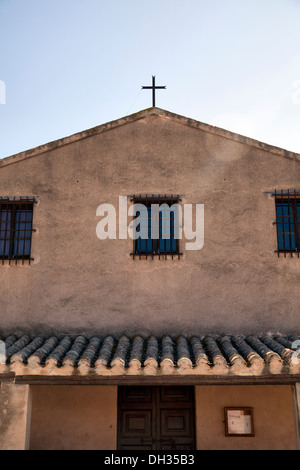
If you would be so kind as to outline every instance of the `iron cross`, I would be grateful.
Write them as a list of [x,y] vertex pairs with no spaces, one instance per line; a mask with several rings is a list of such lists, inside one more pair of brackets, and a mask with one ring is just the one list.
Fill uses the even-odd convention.
[[155,106],[155,90],[158,89],[166,89],[166,86],[155,86],[155,76],[152,76],[152,86],[142,86],[142,89],[152,89],[152,104],[154,108]]

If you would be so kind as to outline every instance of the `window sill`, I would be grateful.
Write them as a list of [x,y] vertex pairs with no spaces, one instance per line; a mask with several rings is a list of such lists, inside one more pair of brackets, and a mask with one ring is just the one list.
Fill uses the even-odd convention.
[[1,265],[30,265],[33,260],[34,262],[34,258],[17,258],[13,257],[11,258],[0,258],[0,261]]
[[276,252],[279,258],[281,254],[282,255],[285,257],[287,257],[288,254],[290,256],[288,257],[293,257],[300,258],[300,251],[294,250],[275,250],[275,254]]
[[135,258],[142,259],[152,259],[156,258],[161,259],[172,259],[176,258],[181,259],[179,258],[183,256],[183,253],[179,252],[169,253],[159,252],[161,253],[152,253],[148,252],[150,253],[130,253],[130,257],[131,255],[134,260]]

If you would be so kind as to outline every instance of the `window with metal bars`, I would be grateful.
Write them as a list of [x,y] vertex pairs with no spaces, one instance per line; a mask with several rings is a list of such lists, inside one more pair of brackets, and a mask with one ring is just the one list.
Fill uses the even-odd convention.
[[[139,222],[136,229],[137,233],[144,233],[143,237],[137,237],[133,242],[133,259],[137,256],[141,259],[143,257],[147,258],[156,256],[159,258],[167,258],[169,255],[173,260],[174,256],[180,258],[181,254],[179,247],[179,239],[177,236],[177,222],[173,204],[179,203],[181,199],[179,195],[145,195],[135,195],[130,198],[134,204],[143,204],[144,210],[137,212]],[[158,218],[157,237],[153,238],[154,212],[155,205],[159,207]]]
[[289,190],[285,191],[281,190],[281,192],[275,191],[274,196],[275,196],[276,214],[277,238],[277,242],[278,246],[277,251],[279,256],[280,253],[290,253],[292,257],[295,253],[299,258],[300,250],[300,191],[296,190],[293,191]]
[[5,260],[14,261],[16,265],[20,261],[24,263],[25,259],[31,261],[31,242],[33,229],[32,226],[34,199],[30,198],[0,198],[0,257],[3,265]]

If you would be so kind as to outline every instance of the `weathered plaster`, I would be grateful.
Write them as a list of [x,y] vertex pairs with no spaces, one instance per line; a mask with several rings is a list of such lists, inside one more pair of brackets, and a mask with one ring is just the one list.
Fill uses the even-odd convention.
[[111,450],[116,449],[117,443],[117,386],[32,386],[32,421],[30,445],[30,450]]
[[[34,195],[39,197],[34,213],[34,229],[32,247],[33,263],[29,266],[0,266],[1,326],[2,331],[51,333],[112,334],[203,334],[211,332],[230,333],[255,333],[272,331],[287,334],[299,331],[299,258],[277,258],[274,200],[269,193],[275,189],[293,189],[299,186],[300,168],[297,157],[260,145],[254,146],[244,139],[227,135],[226,131],[219,132],[158,112],[144,113],[137,119],[124,118],[125,125],[106,125],[105,132],[90,132],[83,136],[65,141],[65,145],[48,145],[35,158],[25,158],[25,154],[4,164],[0,170],[1,195]],[[205,237],[203,250],[185,252],[182,239],[183,257],[179,260],[131,260],[132,240],[99,240],[96,236],[96,209],[100,203],[110,203],[118,207],[118,196],[143,193],[183,194],[182,203],[205,204]]]
[[[297,446],[294,422],[293,399],[293,391],[291,386],[250,385],[246,386],[228,386],[216,385],[195,387],[196,426],[197,432],[197,450],[296,450]],[[224,407],[237,407],[253,407],[255,437],[225,437]]]
[[10,383],[1,382],[0,401],[0,450],[28,450],[30,429],[31,411],[31,405],[30,386]]

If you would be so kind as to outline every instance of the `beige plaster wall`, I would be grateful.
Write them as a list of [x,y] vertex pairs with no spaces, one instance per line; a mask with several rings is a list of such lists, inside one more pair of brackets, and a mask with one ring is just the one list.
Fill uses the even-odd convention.
[[[8,333],[17,330],[71,333],[155,334],[188,334],[215,331],[229,333],[268,331],[291,333],[299,330],[300,279],[298,258],[278,258],[276,254],[276,236],[274,199],[266,193],[275,189],[299,189],[300,163],[158,116],[151,116],[53,150],[49,150],[40,155],[0,168],[0,196],[31,195],[40,196],[34,211],[34,226],[37,231],[33,233],[32,254],[35,259],[31,266],[0,266],[1,330]],[[183,239],[181,246],[184,254],[181,260],[131,260],[132,240],[99,240],[96,236],[96,226],[100,219],[95,213],[99,204],[108,203],[118,206],[118,195],[141,194],[183,194],[182,203],[205,204],[205,237],[203,250],[185,251]]]
[[[293,395],[292,386],[239,386],[195,386],[196,430],[197,450],[293,450],[297,449]],[[240,407],[238,406],[253,407],[255,437],[225,437],[224,407]]]
[[110,386],[31,386],[32,398],[32,409],[30,443],[30,449],[35,450],[111,450],[116,449],[117,441],[117,387]]
[[[239,449],[293,450],[297,448],[293,394],[292,386],[236,386],[195,386],[195,411],[196,445],[198,450]],[[30,440],[29,448],[41,450],[46,449],[94,449],[115,450],[117,445],[117,386],[39,386],[31,386],[32,406]],[[253,408],[255,437],[225,437],[224,407],[249,406]]]
[[24,385],[2,382],[0,385],[0,450],[27,450],[29,445],[30,424],[31,412],[31,398],[29,385]]

